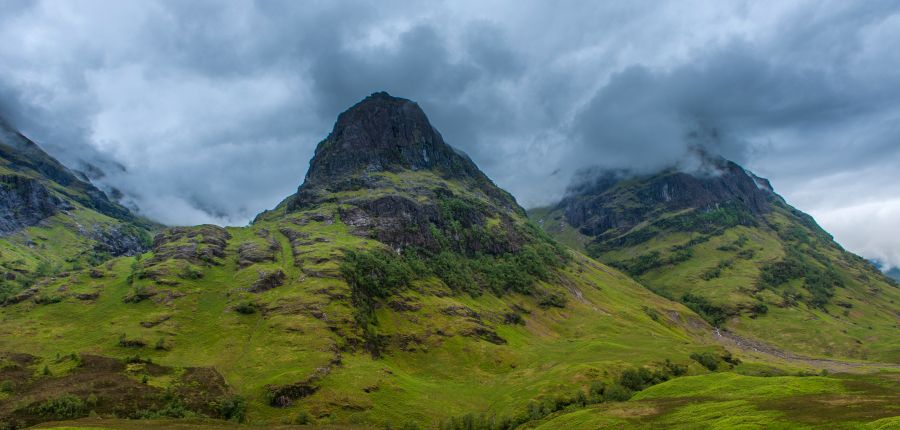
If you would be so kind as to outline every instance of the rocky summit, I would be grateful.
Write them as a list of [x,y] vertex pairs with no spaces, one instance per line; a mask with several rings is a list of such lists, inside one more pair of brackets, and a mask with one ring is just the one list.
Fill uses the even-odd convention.
[[344,221],[360,234],[372,237],[399,250],[411,247],[435,253],[446,248],[473,255],[480,253],[495,255],[518,251],[527,243],[535,240],[534,235],[521,221],[525,213],[510,194],[496,186],[466,155],[447,144],[416,103],[381,92],[369,96],[340,115],[330,135],[318,145],[304,181],[296,194],[288,198],[274,211],[260,215],[266,218],[321,206],[334,207]]
[[483,174],[467,155],[445,143],[441,135],[431,124],[423,111],[415,102],[380,92],[371,95],[339,115],[332,131],[317,147],[303,183],[289,205],[291,209],[320,200],[322,195],[384,186],[384,174],[407,171],[431,173],[443,179],[460,181],[482,192],[496,204],[507,209],[520,210],[511,195],[495,186],[489,178]]

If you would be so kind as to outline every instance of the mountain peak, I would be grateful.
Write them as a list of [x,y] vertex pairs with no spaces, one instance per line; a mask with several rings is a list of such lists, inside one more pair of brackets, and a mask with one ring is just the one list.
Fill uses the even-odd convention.
[[433,170],[445,177],[457,178],[467,176],[477,176],[481,173],[471,160],[445,143],[439,132],[432,126],[424,112],[414,101],[392,96],[385,92],[378,92],[372,94],[339,115],[331,134],[320,143],[310,164],[306,179],[307,183],[321,183],[332,182],[350,175],[368,172],[394,172],[404,170]]
[[[346,194],[364,190],[388,189],[395,194],[417,194],[423,189],[446,188],[448,181],[455,182],[470,190],[479,192],[496,207],[522,214],[524,211],[510,194],[497,187],[476,165],[467,155],[445,143],[441,135],[431,124],[423,110],[414,101],[392,96],[385,92],[375,92],[339,115],[331,133],[318,144],[303,183],[296,194],[287,198],[285,208],[289,211],[327,201],[334,201],[338,193]],[[403,184],[394,183],[394,174],[416,173],[404,176]],[[434,181],[445,182],[439,186]]]

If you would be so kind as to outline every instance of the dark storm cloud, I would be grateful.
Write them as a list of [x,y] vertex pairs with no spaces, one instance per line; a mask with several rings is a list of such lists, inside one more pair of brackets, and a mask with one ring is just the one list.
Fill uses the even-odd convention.
[[[0,2],[0,113],[66,163],[77,168],[100,167],[106,175],[97,182],[123,190],[127,201],[146,215],[167,223],[243,223],[295,190],[306,169],[315,144],[327,134],[337,114],[370,93],[382,90],[418,101],[449,143],[467,152],[492,177],[528,206],[556,201],[577,169],[594,165],[647,171],[674,164],[691,169],[691,148],[699,146],[741,162],[769,178],[794,203],[817,216],[848,248],[900,265],[900,238],[889,223],[900,215],[900,144],[900,56],[891,42],[900,39],[900,16],[895,2],[689,2],[566,3],[564,7],[524,2],[361,2],[64,1]],[[854,228],[863,218],[867,229]]]

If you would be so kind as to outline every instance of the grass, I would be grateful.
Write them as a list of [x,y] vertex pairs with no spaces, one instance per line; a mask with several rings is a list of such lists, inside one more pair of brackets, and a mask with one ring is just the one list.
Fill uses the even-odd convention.
[[608,428],[631,429],[666,428],[705,429],[764,428],[803,429],[870,429],[893,428],[898,424],[900,392],[895,384],[886,387],[883,380],[876,376],[854,377],[847,376],[817,377],[754,377],[725,372],[674,379],[644,390],[625,403],[604,404],[594,407],[563,412],[534,425],[535,429],[570,428]]
[[[119,258],[101,266],[103,276],[95,279],[86,271],[75,272],[42,286],[41,290],[61,296],[61,302],[49,304],[21,303],[0,311],[0,350],[30,353],[45,362],[58,354],[85,353],[121,358],[137,355],[170,368],[211,367],[220,374],[233,392],[247,398],[247,425],[264,425],[290,422],[303,411],[317,424],[401,425],[410,422],[429,427],[446,418],[471,412],[506,414],[520,411],[532,400],[569,392],[594,380],[612,380],[624,368],[668,359],[688,365],[690,352],[706,347],[684,322],[696,317],[683,306],[659,297],[616,271],[579,255],[536,287],[569,296],[565,308],[541,307],[537,297],[512,292],[505,295],[452,293],[436,278],[414,279],[409,286],[377,301],[375,330],[387,345],[387,353],[377,360],[358,346],[363,334],[356,325],[350,287],[341,279],[338,265],[346,249],[371,250],[384,245],[354,234],[337,216],[340,206],[332,203],[277,217],[271,212],[250,227],[226,229],[230,236],[223,256],[194,266],[200,276],[180,276],[181,260],[167,260],[154,265],[152,253],[144,256],[136,267],[136,258]],[[266,397],[267,387],[298,383],[318,373],[315,392],[286,408],[273,408]],[[240,269],[236,250],[245,242],[264,244],[262,229],[281,246],[273,261],[262,261]],[[257,294],[248,290],[262,271],[282,270],[287,277],[283,285]],[[152,278],[129,278],[133,267],[165,271],[159,283]],[[156,294],[132,304],[124,301],[138,286]],[[151,376],[147,384],[163,389],[177,379]],[[258,312],[243,315],[234,308],[249,301],[259,305]],[[123,336],[145,342],[141,348],[123,348],[118,341]],[[505,314],[518,313],[525,324],[505,322]],[[408,308],[390,306],[396,299],[416,305]],[[97,293],[95,300],[80,300],[76,294]],[[294,244],[284,232],[301,234]],[[177,247],[191,247],[191,241],[183,241]],[[161,338],[166,348],[154,348]],[[655,320],[645,309],[654,309]]]
[[[685,306],[656,294],[620,272],[577,253],[562,266],[537,279],[533,289],[565,295],[565,307],[542,306],[541,298],[529,291],[508,291],[498,295],[489,291],[455,292],[437,277],[420,273],[385,294],[373,296],[371,328],[362,331],[350,287],[339,270],[348,251],[390,250],[341,220],[345,200],[440,186],[479,200],[486,197],[429,173],[381,174],[382,188],[351,191],[333,201],[288,214],[281,207],[263,214],[252,226],[238,228],[197,227],[154,254],[113,259],[91,270],[75,270],[40,283],[39,291],[60,301],[25,301],[0,310],[0,351],[28,353],[36,357],[27,370],[55,384],[53,390],[40,391],[27,384],[0,402],[0,414],[70,393],[63,383],[76,367],[60,357],[85,353],[121,359],[137,356],[173,371],[147,377],[147,386],[161,391],[177,389],[192,368],[203,368],[220,375],[229,393],[246,398],[246,427],[286,425],[302,417],[318,425],[396,427],[412,423],[430,429],[445,419],[470,413],[503,416],[521,412],[533,401],[542,401],[587,388],[593,381],[614,382],[624,370],[636,366],[654,366],[666,359],[687,366],[690,375],[646,390],[634,401],[564,412],[533,424],[551,428],[642,423],[644,418],[668,425],[682,425],[694,413],[712,425],[735,425],[719,415],[732,409],[756,423],[779,425],[786,413],[768,402],[780,388],[789,398],[803,402],[809,396],[853,396],[856,389],[871,396],[879,387],[867,380],[854,387],[834,378],[756,378],[728,373],[712,374],[688,357],[694,352],[721,351],[708,336],[711,328]],[[695,257],[670,268],[676,275],[651,269],[641,280],[661,291],[690,291],[699,274],[720,262],[717,247],[758,232],[738,227],[696,247]],[[754,276],[754,265],[738,261],[709,283],[724,283],[710,299],[735,303],[748,299],[739,284]],[[190,421],[102,421],[86,419],[83,425],[120,428],[163,428],[178,425],[187,428],[230,428],[231,424]],[[880,358],[894,345],[881,317],[860,303],[861,321],[871,320],[879,337],[865,351]],[[259,247],[278,244],[272,258],[239,265],[239,248],[249,243]],[[258,293],[250,290],[263,273],[284,272],[284,284]],[[269,393],[300,384],[305,394],[274,408]],[[784,315],[783,334],[810,326],[796,312]],[[665,251],[683,236],[653,239],[647,245]],[[373,340],[383,345],[384,354],[376,358],[362,345]],[[147,367],[134,366],[129,382],[142,383]],[[213,238],[230,236],[219,256]],[[778,250],[753,256],[760,261],[779,257]],[[246,302],[256,305],[253,313],[237,311]],[[772,237],[761,235],[757,247],[764,247]],[[813,403],[798,404],[801,410],[815,410]],[[514,214],[514,223],[521,228],[525,220]],[[839,334],[828,341],[841,342],[847,339]],[[763,320],[782,313],[774,308]],[[501,222],[489,217],[487,223],[496,226]],[[138,290],[145,299],[132,300]],[[727,323],[741,328],[742,320]],[[857,336],[858,326],[846,336]],[[51,375],[41,375],[45,364]],[[162,258],[184,252],[186,256]]]
[[[900,309],[900,289],[889,285],[863,261],[858,260],[829,241],[816,237],[816,232],[806,227],[797,227],[799,222],[782,209],[767,215],[768,222],[780,230],[763,226],[735,226],[690,247],[691,258],[673,265],[664,265],[650,269],[636,278],[657,293],[676,300],[690,294],[702,297],[730,312],[730,316],[723,320],[725,326],[741,335],[764,340],[781,348],[810,356],[879,361],[894,363],[900,362],[900,339],[896,317]],[[833,289],[834,296],[821,309],[805,303],[812,298],[800,279],[774,287],[761,288],[760,269],[766,265],[784,258],[788,246],[799,247],[806,257],[820,267],[819,259],[837,268],[845,287]],[[674,249],[687,243],[698,235],[686,232],[664,231],[645,242],[604,252],[598,258],[613,265],[655,252],[659,253],[658,260],[664,261],[674,254]],[[785,239],[788,229],[793,233],[806,232],[800,239]],[[785,304],[785,294],[796,296],[795,303]],[[767,312],[759,315],[755,310],[760,305],[764,305]],[[718,276],[708,275],[714,268],[720,268]]]

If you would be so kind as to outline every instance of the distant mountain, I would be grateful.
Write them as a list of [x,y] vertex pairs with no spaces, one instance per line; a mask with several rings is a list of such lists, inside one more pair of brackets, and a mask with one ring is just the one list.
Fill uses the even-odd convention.
[[885,272],[888,276],[895,280],[900,281],[900,268],[895,267]]
[[622,269],[658,293],[687,304],[712,323],[807,354],[897,360],[900,352],[895,346],[900,310],[900,287],[865,260],[844,250],[808,215],[790,206],[774,191],[770,183],[736,164],[719,158],[707,157],[703,168],[693,173],[670,169],[657,174],[642,175],[624,171],[584,171],[558,205],[531,211],[531,217],[552,235],[606,263]]
[[33,142],[0,118],[0,273],[0,302],[7,300],[20,301],[30,294],[28,288],[39,277],[96,264],[115,256],[139,254],[149,245],[151,223],[136,216],[123,207],[109,200],[105,194],[51,157]]
[[889,277],[895,280],[900,281],[900,268],[896,267],[892,267],[890,268],[885,264],[878,260],[870,260],[872,264],[873,264],[877,267]]

